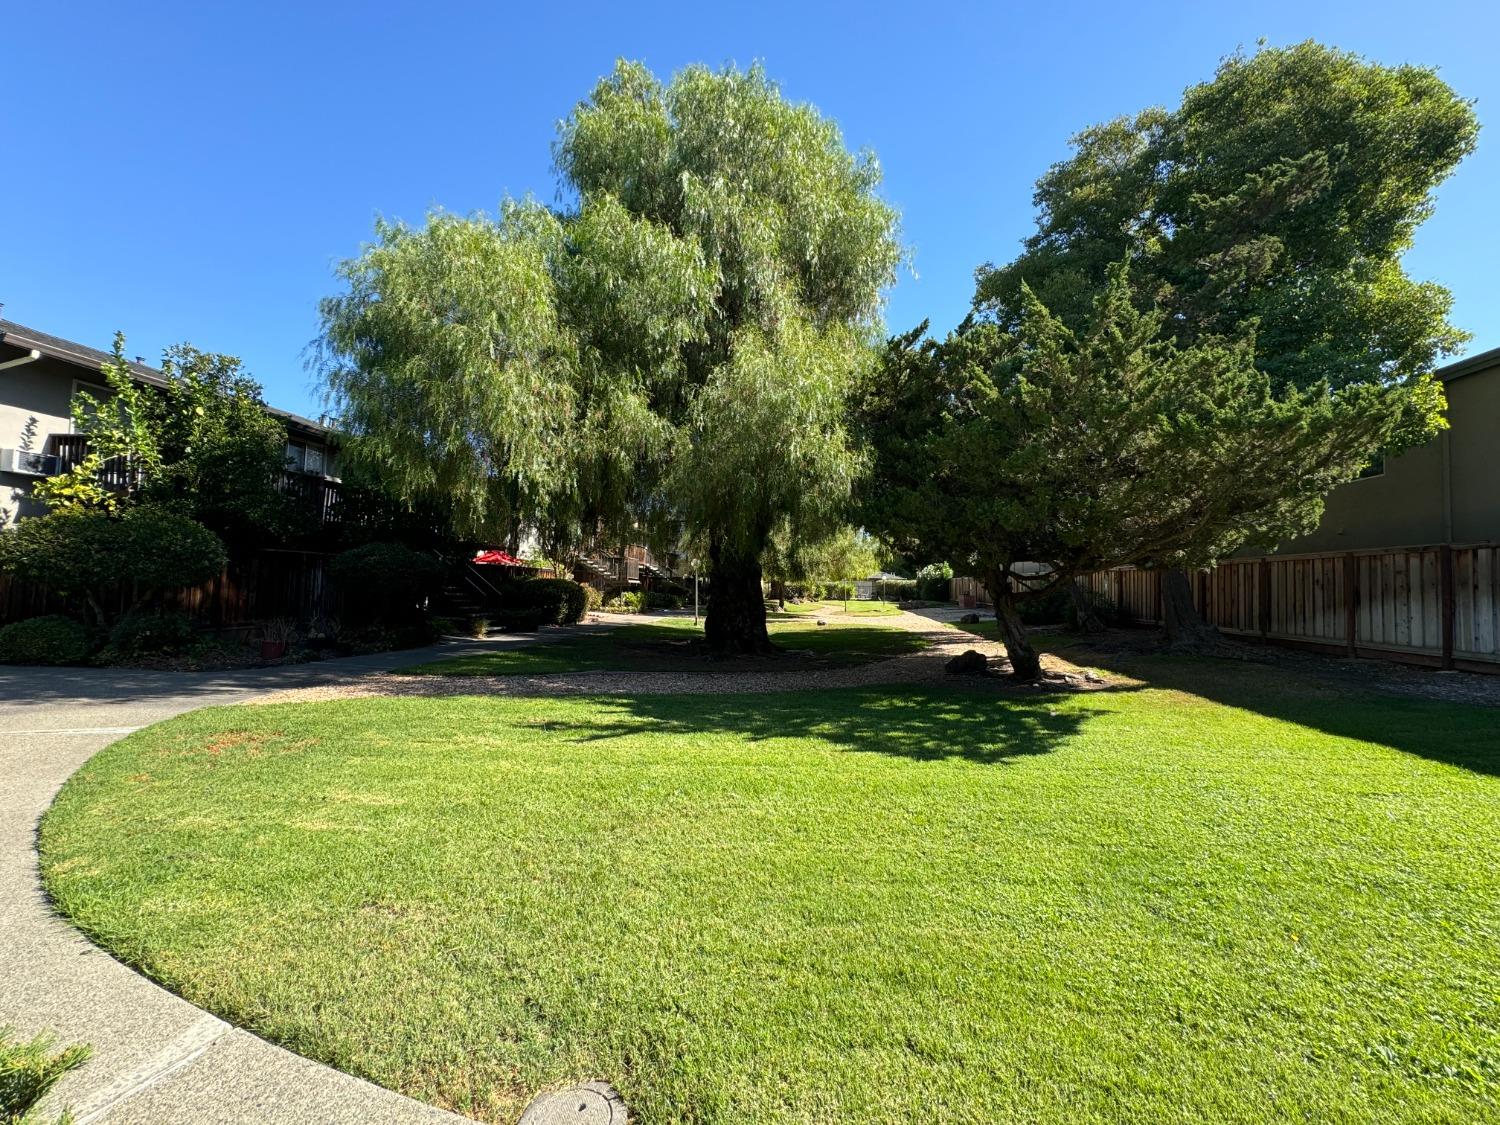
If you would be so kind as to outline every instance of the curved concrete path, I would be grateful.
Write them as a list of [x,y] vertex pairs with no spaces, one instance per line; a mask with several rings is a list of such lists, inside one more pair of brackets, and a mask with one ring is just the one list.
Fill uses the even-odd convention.
[[[266,1122],[456,1123],[467,1120],[298,1056],[220,1020],[147,980],[93,945],[53,912],[40,887],[35,846],[36,824],[65,780],[96,752],[132,730],[199,707],[243,701],[267,692],[338,682],[431,659],[537,640],[530,637],[507,637],[301,665],[218,673],[171,673],[114,669],[0,668],[0,991],[0,1024],[26,1036],[45,1031],[62,1043],[87,1043],[94,1049],[91,1060],[64,1078],[41,1105],[43,1121],[70,1107],[78,1124]],[[571,630],[548,631],[541,640],[567,635]]]

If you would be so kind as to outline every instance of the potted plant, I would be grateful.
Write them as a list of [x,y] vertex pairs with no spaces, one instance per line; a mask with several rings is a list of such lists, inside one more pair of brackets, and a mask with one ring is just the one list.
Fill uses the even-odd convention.
[[294,626],[290,620],[283,618],[270,619],[264,623],[261,644],[261,659],[266,660],[277,660],[283,657],[294,634]]

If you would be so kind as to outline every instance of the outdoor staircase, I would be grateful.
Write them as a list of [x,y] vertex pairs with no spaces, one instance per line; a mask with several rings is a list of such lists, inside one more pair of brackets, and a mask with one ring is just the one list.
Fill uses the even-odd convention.
[[486,609],[475,591],[465,585],[449,580],[432,598],[432,610],[436,615],[463,619],[486,614]]

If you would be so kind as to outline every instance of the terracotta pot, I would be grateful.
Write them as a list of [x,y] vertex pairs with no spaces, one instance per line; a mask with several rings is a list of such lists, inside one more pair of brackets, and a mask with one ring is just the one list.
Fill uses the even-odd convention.
[[262,660],[270,660],[279,659],[284,656],[287,648],[287,642],[263,640],[261,644],[260,652]]

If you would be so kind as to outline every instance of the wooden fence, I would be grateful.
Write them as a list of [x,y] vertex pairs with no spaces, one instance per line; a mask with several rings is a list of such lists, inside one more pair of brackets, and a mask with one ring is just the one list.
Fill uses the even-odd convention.
[[[242,561],[234,561],[219,575],[206,583],[169,593],[163,601],[166,606],[184,611],[195,621],[206,626],[227,626],[283,617],[304,621],[316,615],[336,616],[340,610],[338,597],[326,575],[327,552],[265,549]],[[79,611],[78,602],[42,584],[24,582],[0,573],[0,623],[46,613]],[[131,591],[122,588],[109,592],[105,609],[120,612],[133,601]]]
[[[1193,576],[1194,603],[1205,619],[1225,633],[1347,655],[1388,659],[1500,674],[1500,545],[1433,545],[1429,546],[1229,561]],[[1162,620],[1159,572],[1120,567],[1081,579],[1089,588],[1113,602],[1134,622],[1154,625]],[[988,594],[975,579],[954,579],[955,596],[963,605],[988,604]]]
[[[1227,561],[1193,577],[1195,604],[1206,620],[1226,633],[1356,656],[1375,657],[1484,672],[1500,672],[1500,547],[1488,545],[1444,545]],[[1134,621],[1153,624],[1161,621],[1160,576],[1154,572],[1124,568],[1087,576],[1086,585],[1115,602]]]

